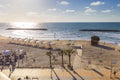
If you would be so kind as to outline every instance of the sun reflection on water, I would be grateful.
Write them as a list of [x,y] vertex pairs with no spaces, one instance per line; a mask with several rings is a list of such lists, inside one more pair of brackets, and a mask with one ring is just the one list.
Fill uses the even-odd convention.
[[15,28],[35,28],[37,24],[32,22],[13,22],[15,23],[11,23],[11,26]]

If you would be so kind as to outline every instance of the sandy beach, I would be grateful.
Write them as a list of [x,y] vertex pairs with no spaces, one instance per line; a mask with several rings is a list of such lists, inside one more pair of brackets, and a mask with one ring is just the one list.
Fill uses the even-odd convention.
[[[47,49],[48,47],[47,45],[47,48],[42,48],[36,47],[31,41],[31,46],[29,45],[21,45],[20,42],[11,43],[11,39],[6,37],[0,36],[0,48],[1,52],[3,50],[22,50],[26,51],[26,55],[27,54],[25,58],[21,60],[18,60],[16,64],[16,68],[14,74],[13,72],[11,79],[22,75],[16,75],[16,71],[17,73],[20,72],[16,70],[20,69],[24,69],[22,71],[29,69],[33,72],[36,71],[33,69],[42,69],[38,71],[42,72],[41,71],[43,68],[46,69],[42,71],[44,71],[49,68],[49,58],[46,54],[47,52],[51,50],[53,54],[52,55],[52,65],[55,69],[62,70],[61,63],[62,65],[61,56],[58,54],[59,50],[60,49],[65,50],[71,48],[71,46],[74,50],[75,51],[73,55],[72,53],[71,60],[71,62],[73,66],[74,70],[75,70],[79,73],[77,74],[83,74],[85,77],[85,75],[83,72],[79,72],[79,70],[84,70],[85,73],[87,71],[91,72],[90,74],[86,74],[89,76],[89,75],[93,76],[92,73],[95,70],[95,72],[97,75],[96,70],[101,70],[105,72],[100,72],[103,73],[104,73],[106,78],[109,78],[109,75],[106,75],[106,72],[111,73],[109,72],[108,71],[108,69],[111,69],[111,61],[114,61],[113,65],[112,63],[113,69],[114,70],[118,70],[120,66],[120,57],[119,46],[117,46],[113,44],[100,42],[98,46],[91,46],[91,45],[90,41],[80,40],[73,40],[75,41],[67,40],[62,40],[44,41],[44,43],[45,47],[47,42],[52,42],[52,44],[51,44],[54,49]],[[69,61],[68,61],[69,59],[67,55],[64,55],[64,65],[67,67]],[[75,49],[75,45],[80,46],[82,50],[82,54],[80,55],[78,54],[77,49],[76,47]],[[7,69],[8,71],[8,67],[4,67],[7,68],[2,72],[9,76],[9,71],[6,72]],[[24,72],[23,73],[25,74],[30,76],[28,73]],[[66,74],[66,73],[67,72],[63,73]],[[45,74],[48,75],[48,73]],[[20,39],[19,41],[21,41]],[[13,40],[12,42],[14,42]],[[56,47],[56,51],[55,49]],[[103,70],[107,70],[105,71]],[[48,80],[47,78],[46,80]],[[105,80],[104,78],[103,80]]]
[[[59,55],[58,54],[59,49],[63,49],[64,50],[69,48],[68,44],[81,45],[82,45],[82,49],[83,51],[81,59],[82,64],[80,65],[88,66],[89,61],[90,63],[91,64],[97,66],[107,66],[109,67],[111,63],[111,59],[112,60],[116,61],[116,66],[120,66],[120,55],[119,57],[120,53],[118,49],[117,51],[116,48],[119,49],[116,47],[120,47],[113,44],[105,43],[99,43],[99,46],[91,46],[90,41],[86,41],[82,40],[81,41],[77,40],[72,41],[64,40],[53,40],[51,45],[55,46],[58,50],[51,50],[53,54],[52,61],[52,65],[55,67],[59,67],[61,63],[61,56]],[[43,48],[38,48],[33,46],[29,46],[17,44],[10,44],[9,41],[10,39],[6,37],[1,36],[0,39],[0,50],[19,50],[17,49],[25,50],[27,54],[27,60],[25,57],[23,60],[23,64],[21,59],[19,62],[19,66],[16,67],[27,68],[48,68],[49,66],[49,58],[46,54],[46,52],[50,51],[49,49]],[[71,61],[73,65],[75,56],[76,55],[78,54],[76,50],[76,48],[73,48],[75,51],[73,55],[72,56]],[[68,63],[68,56],[66,55],[64,55],[64,64],[67,65]],[[45,46],[47,42],[51,42],[49,41],[43,41],[46,43],[44,44]]]

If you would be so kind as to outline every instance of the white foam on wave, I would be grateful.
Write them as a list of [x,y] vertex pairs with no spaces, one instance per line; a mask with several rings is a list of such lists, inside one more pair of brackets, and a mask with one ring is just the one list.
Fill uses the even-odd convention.
[[16,30],[12,32],[12,36],[20,37],[29,36],[27,37],[33,36],[27,33],[23,30]]

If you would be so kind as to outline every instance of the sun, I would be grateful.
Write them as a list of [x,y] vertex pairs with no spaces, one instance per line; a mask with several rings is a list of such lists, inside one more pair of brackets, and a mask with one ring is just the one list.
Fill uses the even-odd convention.
[[15,23],[11,23],[12,27],[19,28],[32,28],[36,27],[37,24],[33,22],[13,22]]

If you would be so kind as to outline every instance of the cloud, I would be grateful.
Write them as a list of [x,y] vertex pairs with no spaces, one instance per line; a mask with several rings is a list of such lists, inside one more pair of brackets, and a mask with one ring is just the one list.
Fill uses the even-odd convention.
[[65,5],[66,6],[70,4],[70,3],[66,1],[62,1],[58,3],[61,5]]
[[92,13],[97,12],[97,11],[89,7],[88,6],[84,12],[87,13]]
[[74,13],[75,11],[76,10],[68,9],[64,11],[67,13]]
[[87,6],[88,7],[84,7],[87,9],[88,8],[91,8]]
[[36,12],[27,12],[26,15],[29,16],[38,16],[40,14]]
[[110,9],[106,10],[102,10],[103,13],[108,13],[112,11],[113,10],[108,10]]
[[95,1],[97,2],[93,2],[89,5],[94,6],[104,5],[106,3],[99,1]]
[[89,7],[85,7],[85,12],[84,10],[86,16],[87,15],[91,15],[93,13],[98,12],[96,10]]
[[120,3],[116,5],[118,6],[116,7],[120,7]]
[[57,11],[57,9],[55,8],[51,8],[53,9],[48,9],[48,11]]

